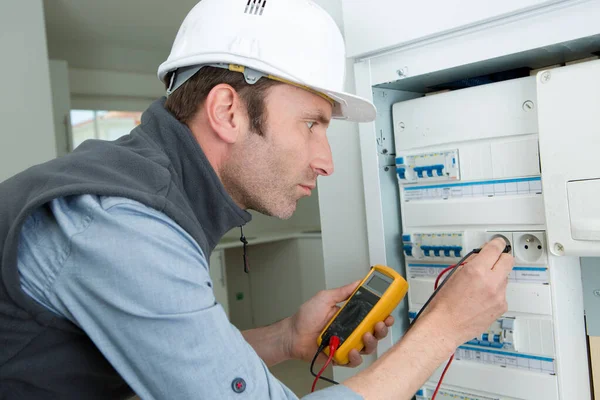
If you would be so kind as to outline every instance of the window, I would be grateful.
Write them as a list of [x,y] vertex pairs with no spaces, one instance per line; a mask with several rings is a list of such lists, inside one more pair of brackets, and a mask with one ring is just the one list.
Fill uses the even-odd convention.
[[122,136],[130,133],[133,128],[140,124],[142,112],[116,111],[84,110],[71,110],[72,137],[71,138],[71,149],[75,149],[86,140],[91,139],[96,139],[112,141],[117,139]]

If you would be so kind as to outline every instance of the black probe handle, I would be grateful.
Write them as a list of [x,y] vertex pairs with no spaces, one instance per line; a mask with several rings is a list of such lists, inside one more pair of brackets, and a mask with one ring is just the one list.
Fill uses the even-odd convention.
[[[492,237],[492,240],[496,238],[502,238],[504,241],[506,245],[503,251],[503,253],[509,253],[512,251],[512,247],[510,241],[504,236],[500,234],[497,234]],[[479,253],[481,250],[482,249],[477,249],[479,250],[475,253]]]

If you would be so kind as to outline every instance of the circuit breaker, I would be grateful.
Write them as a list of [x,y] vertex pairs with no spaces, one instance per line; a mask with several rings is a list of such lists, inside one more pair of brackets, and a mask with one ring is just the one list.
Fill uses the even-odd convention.
[[[432,293],[437,275],[473,249],[481,246],[498,233],[511,240],[516,266],[510,275],[507,291],[508,311],[479,336],[471,339],[459,347],[436,399],[505,400],[541,399],[545,400],[590,399],[578,257],[556,257],[548,248],[542,174],[540,164],[536,77],[532,76],[398,102],[393,105],[393,121],[396,151],[395,168],[399,191],[402,225],[401,245],[409,284],[409,317],[413,319]],[[429,400],[442,372],[443,364],[417,393],[417,400]]]
[[449,151],[409,155],[396,158],[396,165],[399,179],[408,182],[429,182],[436,181],[457,180],[459,172],[457,162],[458,155],[455,150]]

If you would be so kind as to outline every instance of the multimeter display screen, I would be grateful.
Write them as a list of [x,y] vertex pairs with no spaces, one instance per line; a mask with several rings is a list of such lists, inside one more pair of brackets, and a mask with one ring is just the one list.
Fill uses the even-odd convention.
[[391,284],[382,278],[374,274],[368,282],[367,287],[374,289],[377,293],[383,294],[389,286]]
[[340,345],[344,342],[362,321],[379,300],[380,298],[371,291],[364,288],[365,287],[360,287],[351,298],[328,328],[328,333],[331,335],[337,335],[340,339]]

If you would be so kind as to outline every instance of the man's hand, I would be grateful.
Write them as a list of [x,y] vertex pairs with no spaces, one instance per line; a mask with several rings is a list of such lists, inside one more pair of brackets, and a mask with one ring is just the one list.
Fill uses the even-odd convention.
[[[288,345],[289,354],[293,358],[310,362],[318,349],[317,338],[323,329],[339,308],[337,304],[348,299],[360,282],[359,280],[348,285],[336,289],[326,290],[320,292],[301,306],[298,312],[290,318],[290,333]],[[363,341],[365,348],[360,353],[356,350],[352,350],[349,354],[349,367],[356,367],[362,363],[362,354],[371,354],[376,350],[378,341],[387,336],[388,327],[392,326],[394,321],[393,317],[388,316],[385,321],[376,323],[374,335],[368,332],[364,334]],[[320,357],[325,361],[325,356],[321,353]]]
[[507,310],[506,289],[508,278],[514,263],[511,255],[502,253],[506,243],[501,239],[495,239],[485,245],[479,254],[470,258],[464,266],[460,266],[424,311],[420,318],[390,350],[377,359],[373,365],[347,380],[343,383],[365,398],[393,398],[403,400],[413,399],[414,394],[431,375],[440,364],[448,359],[458,346],[484,332],[501,315]]
[[448,338],[455,340],[457,346],[480,335],[500,316],[507,310],[506,289],[508,282],[508,277],[514,265],[514,261],[511,255],[502,252],[506,245],[503,239],[498,238],[491,241],[483,247],[479,255],[474,255],[462,266],[458,266],[455,273],[438,293],[424,312],[421,318],[427,317],[436,320],[444,329],[445,335],[452,335]]

